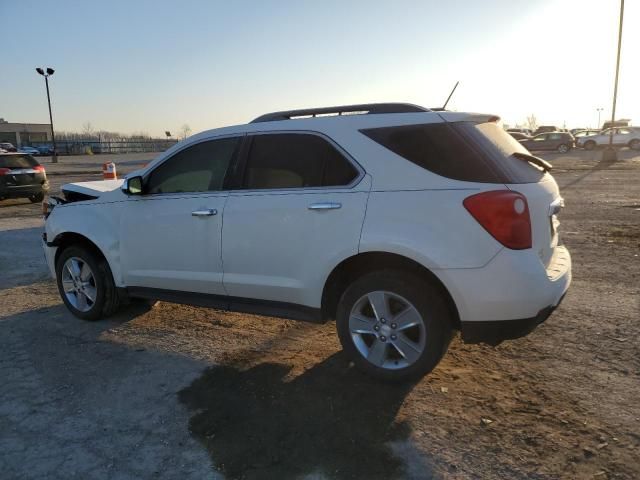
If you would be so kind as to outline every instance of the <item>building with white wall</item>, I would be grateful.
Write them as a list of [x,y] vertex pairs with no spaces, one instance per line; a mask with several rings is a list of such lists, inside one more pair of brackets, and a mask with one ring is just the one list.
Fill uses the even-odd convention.
[[0,142],[9,142],[17,147],[28,146],[35,142],[46,142],[51,141],[51,124],[27,123],[18,123],[8,122],[0,118]]

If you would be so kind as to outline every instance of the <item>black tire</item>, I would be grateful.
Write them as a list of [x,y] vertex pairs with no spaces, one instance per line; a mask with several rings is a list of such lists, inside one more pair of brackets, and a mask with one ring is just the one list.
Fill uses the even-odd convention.
[[39,193],[29,197],[29,200],[33,203],[41,203],[44,199],[44,193]]
[[632,139],[629,143],[628,145],[630,149],[636,150],[640,150],[640,139]]
[[584,149],[589,151],[593,150],[596,146],[596,143],[593,141],[586,141],[584,145]]
[[[446,352],[453,333],[451,313],[447,302],[440,288],[412,273],[396,270],[383,270],[367,274],[357,279],[346,289],[339,302],[336,317],[337,332],[344,351],[359,369],[372,377],[389,382],[402,382],[416,380],[433,370]],[[425,347],[418,359],[408,366],[397,369],[388,369],[371,364],[357,348],[352,337],[349,325],[349,318],[353,307],[361,298],[371,292],[380,290],[387,291],[404,298],[414,306],[423,319],[426,329]]]
[[558,146],[557,149],[559,153],[565,153],[569,152],[570,148],[568,145],[563,143]]
[[[80,245],[74,245],[64,249],[60,254],[56,262],[56,277],[59,293],[64,303],[74,316],[84,320],[94,321],[111,316],[117,311],[120,305],[120,300],[116,289],[111,271],[106,261],[103,256],[90,249]],[[66,295],[62,283],[62,270],[67,260],[72,257],[76,257],[87,263],[94,275],[96,294],[96,298],[91,308],[87,311],[83,311],[79,310],[72,305]]]

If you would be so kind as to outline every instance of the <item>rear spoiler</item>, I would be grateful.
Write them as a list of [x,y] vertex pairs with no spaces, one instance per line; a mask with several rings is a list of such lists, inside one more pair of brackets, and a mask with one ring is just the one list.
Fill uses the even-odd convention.
[[443,111],[437,113],[443,120],[447,122],[451,122],[470,121],[476,123],[498,122],[502,119],[499,116],[491,114],[473,113],[466,113],[454,112]]

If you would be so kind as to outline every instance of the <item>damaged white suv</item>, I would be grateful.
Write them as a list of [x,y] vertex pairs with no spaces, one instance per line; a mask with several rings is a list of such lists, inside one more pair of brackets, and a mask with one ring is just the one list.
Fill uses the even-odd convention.
[[464,341],[494,343],[524,335],[549,316],[570,286],[572,264],[567,249],[558,245],[557,216],[564,203],[546,162],[533,156],[507,134],[494,116],[432,110],[408,104],[372,104],[270,113],[244,125],[206,131],[176,145],[127,179],[64,185],[64,198],[51,198],[43,237],[46,256],[64,302],[75,316],[92,321],[110,315],[130,298],[146,298],[319,322],[335,319],[342,346],[358,367],[379,378],[399,381],[418,377],[433,369],[445,352],[453,332],[461,330]]

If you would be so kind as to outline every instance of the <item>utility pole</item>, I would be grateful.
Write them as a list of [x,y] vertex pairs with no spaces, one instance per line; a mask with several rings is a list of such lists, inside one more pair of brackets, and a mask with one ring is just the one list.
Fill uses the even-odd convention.
[[48,83],[48,77],[54,74],[55,70],[47,66],[46,73],[42,68],[39,67],[35,69],[40,75],[44,76],[45,80],[47,96],[49,114],[50,118],[51,131],[53,147],[52,163],[58,163],[57,152],[52,114],[49,88]]
[[[619,25],[618,40],[617,55],[615,79],[611,121],[613,126],[615,126],[615,117],[617,96],[619,72],[622,35],[624,8],[624,0],[620,0],[620,14]],[[617,154],[613,146],[613,129],[610,130],[609,147],[603,152],[603,161],[613,161],[617,160]]]

